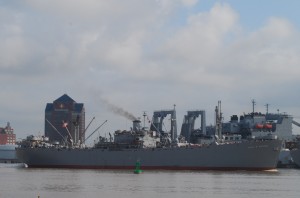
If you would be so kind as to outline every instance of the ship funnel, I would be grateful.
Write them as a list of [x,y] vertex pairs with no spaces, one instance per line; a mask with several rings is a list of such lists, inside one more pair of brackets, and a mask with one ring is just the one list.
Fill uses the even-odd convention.
[[141,130],[141,121],[139,120],[134,120],[133,123],[133,131],[137,132]]

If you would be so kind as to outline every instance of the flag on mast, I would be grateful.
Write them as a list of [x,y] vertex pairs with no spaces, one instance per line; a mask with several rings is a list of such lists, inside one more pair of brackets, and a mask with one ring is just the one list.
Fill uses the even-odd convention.
[[63,121],[62,127],[65,128],[67,128],[68,124],[68,123]]

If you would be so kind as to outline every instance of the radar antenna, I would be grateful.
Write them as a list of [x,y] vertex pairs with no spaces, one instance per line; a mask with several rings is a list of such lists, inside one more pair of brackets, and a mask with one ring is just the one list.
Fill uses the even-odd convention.
[[266,103],[268,104],[265,104],[266,108],[266,114],[268,114],[268,112],[270,104]]
[[253,98],[252,100],[252,104],[253,110],[252,115],[254,116],[255,111],[254,110],[255,104],[256,106],[256,102]]
[[145,110],[144,112],[143,115],[143,119],[144,129],[145,127],[145,120],[147,115]]

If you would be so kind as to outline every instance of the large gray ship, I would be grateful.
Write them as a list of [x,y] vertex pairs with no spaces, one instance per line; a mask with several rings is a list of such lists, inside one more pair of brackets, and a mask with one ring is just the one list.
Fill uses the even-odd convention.
[[29,167],[50,168],[80,168],[103,169],[133,169],[136,162],[140,161],[142,169],[186,170],[267,170],[276,169],[276,166],[281,144],[281,140],[267,140],[263,141],[248,141],[237,143],[216,144],[197,146],[169,147],[167,148],[129,148],[107,147],[82,149],[74,148],[71,149],[67,148],[17,148],[17,154],[18,158]]
[[[277,162],[282,142],[274,136],[268,136],[257,139],[241,139],[241,136],[237,135],[223,136],[221,130],[221,117],[220,104],[216,109],[216,124],[214,136],[209,137],[203,137],[203,141],[199,143],[191,143],[186,141],[182,134],[177,138],[176,125],[176,115],[175,108],[168,111],[164,111],[154,112],[153,122],[149,130],[141,126],[141,121],[137,120],[133,121],[133,127],[127,131],[117,131],[108,138],[100,137],[98,142],[91,148],[83,147],[78,144],[66,145],[50,144],[45,137],[38,139],[31,137],[24,141],[22,146],[16,150],[18,159],[29,167],[52,168],[79,168],[102,169],[133,169],[136,163],[139,162],[142,169],[184,170],[267,170],[276,169]],[[165,132],[161,130],[164,117],[169,114],[171,115],[171,132]]]

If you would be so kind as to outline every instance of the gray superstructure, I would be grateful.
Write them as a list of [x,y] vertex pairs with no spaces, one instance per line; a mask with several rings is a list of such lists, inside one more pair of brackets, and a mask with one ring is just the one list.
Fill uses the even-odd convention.
[[[232,115],[229,122],[222,123],[222,134],[240,134],[243,138],[254,137],[263,137],[271,134],[276,136],[280,139],[284,141],[291,141],[295,138],[292,133],[292,124],[299,124],[295,121],[293,121],[293,117],[289,115],[285,114],[275,114],[267,113],[269,114],[255,113],[240,115],[240,119],[237,115]],[[205,114],[205,111],[188,111],[187,115],[185,116],[185,120],[182,126],[181,135],[184,136],[187,141],[193,143],[197,141],[197,138],[206,135],[210,136],[215,134],[216,128],[215,126],[207,126],[205,129],[202,123],[205,118],[201,118],[201,127],[198,129],[193,126],[196,118],[198,117],[199,112],[204,112],[202,115],[206,115]]]
[[[253,99],[253,112],[239,116],[237,115],[232,115],[229,121],[224,123],[218,124],[217,123],[213,126],[206,126],[205,119],[205,111],[203,110],[188,111],[184,118],[181,130],[181,137],[184,137],[185,140],[190,143],[202,143],[213,140],[210,138],[218,133],[220,133],[228,139],[234,139],[233,135],[240,135],[242,139],[246,139],[250,137],[255,138],[263,138],[269,136],[276,136],[278,139],[283,140],[283,147],[280,154],[278,166],[283,167],[291,167],[293,164],[293,160],[290,153],[289,146],[290,142],[295,142],[295,137],[292,131],[292,125],[300,127],[300,124],[294,120],[292,116],[285,113],[269,113],[267,107],[267,112],[264,114],[259,112],[255,112],[254,106],[255,102]],[[201,115],[201,124],[200,128],[195,128],[195,124],[196,120]]]

